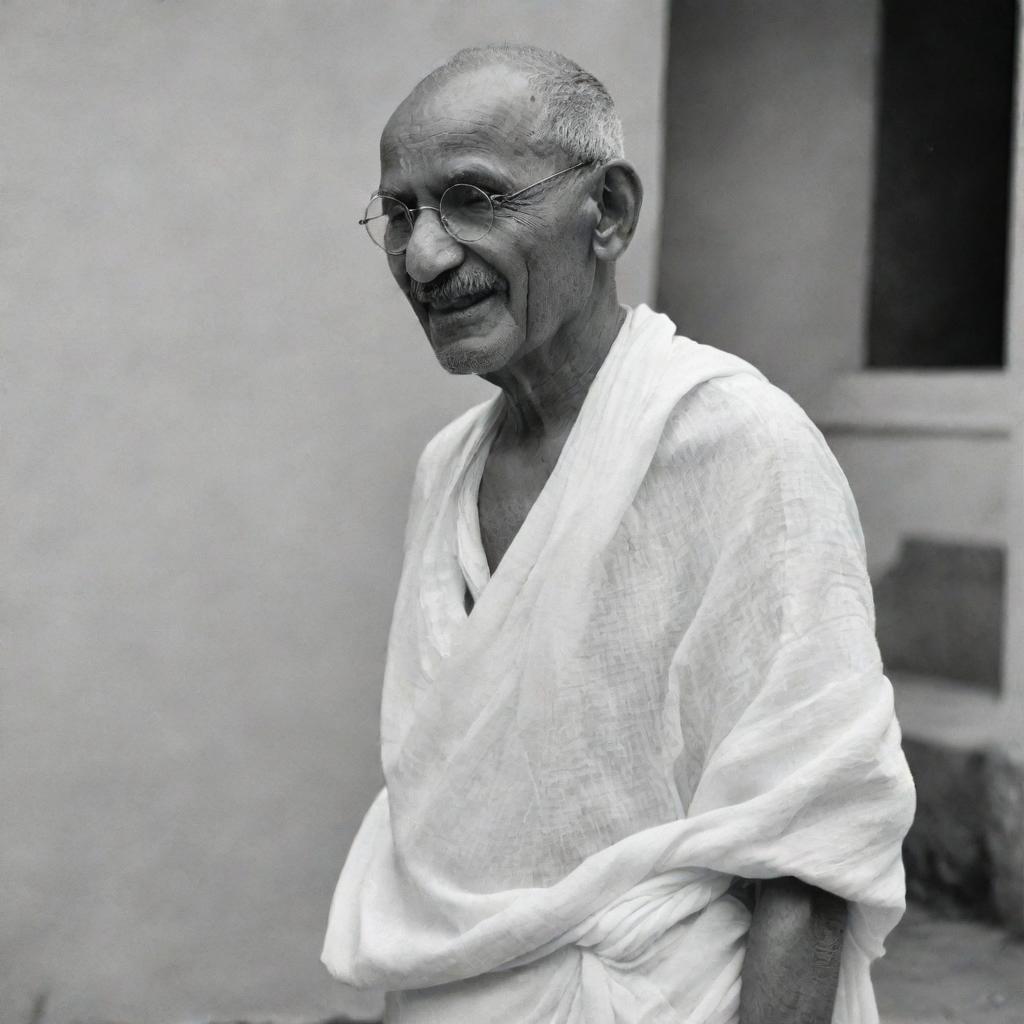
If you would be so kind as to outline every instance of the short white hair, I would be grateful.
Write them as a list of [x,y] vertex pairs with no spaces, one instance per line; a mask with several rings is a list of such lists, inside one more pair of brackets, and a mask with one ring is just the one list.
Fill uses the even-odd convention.
[[524,73],[541,101],[542,132],[576,161],[606,161],[624,157],[622,126],[610,94],[599,80],[570,59],[559,53],[528,45],[501,43],[463,49],[454,54],[447,62],[428,75],[423,84],[439,78],[443,80],[462,72],[500,64]]

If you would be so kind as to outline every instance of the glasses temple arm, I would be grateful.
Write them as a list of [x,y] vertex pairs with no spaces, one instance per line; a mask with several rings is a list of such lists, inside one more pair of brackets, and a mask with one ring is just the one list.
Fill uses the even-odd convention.
[[593,160],[587,160],[567,168],[555,172],[512,193],[494,195],[490,197],[493,202],[504,202],[517,197],[527,191],[543,184],[557,177],[596,162]]

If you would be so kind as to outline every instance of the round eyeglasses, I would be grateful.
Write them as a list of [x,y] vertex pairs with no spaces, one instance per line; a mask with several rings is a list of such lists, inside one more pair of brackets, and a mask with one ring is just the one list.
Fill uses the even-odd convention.
[[458,183],[450,185],[442,194],[437,207],[425,206],[410,208],[400,200],[385,193],[378,192],[373,195],[359,224],[364,225],[372,241],[389,255],[399,255],[405,252],[413,233],[414,216],[424,210],[432,210],[438,213],[441,225],[452,238],[461,243],[470,243],[478,241],[488,234],[494,222],[495,210],[533,188],[594,162],[590,160],[582,162],[554,173],[512,193],[492,194],[472,184]]

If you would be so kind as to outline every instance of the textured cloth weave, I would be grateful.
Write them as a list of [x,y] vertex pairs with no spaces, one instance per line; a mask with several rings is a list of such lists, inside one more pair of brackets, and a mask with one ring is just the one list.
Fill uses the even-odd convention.
[[[913,812],[913,792],[874,635],[873,607],[857,513],[842,473],[817,430],[797,406],[745,362],[676,335],[673,322],[640,305],[628,317],[592,386],[550,478],[492,578],[482,578],[474,486],[502,415],[502,396],[471,410],[432,440],[418,466],[387,660],[382,709],[382,755],[386,786],[368,812],[341,874],[331,911],[322,959],[347,985],[386,992],[387,1020],[404,1024],[728,1024],[736,1021],[749,912],[727,892],[733,878],[798,877],[851,901],[834,1022],[860,1024],[878,1021],[868,967],[904,908],[901,842]],[[466,564],[477,603],[466,613]]]

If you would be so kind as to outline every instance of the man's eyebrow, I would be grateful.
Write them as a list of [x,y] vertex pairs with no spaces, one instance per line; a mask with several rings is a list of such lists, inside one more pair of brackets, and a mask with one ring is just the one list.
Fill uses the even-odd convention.
[[[474,162],[468,162],[463,164],[459,164],[439,174],[435,182],[438,197],[449,185],[464,183],[477,185],[494,194],[502,194],[512,190],[514,186],[511,179],[485,164]],[[376,194],[381,194],[404,200],[413,198],[414,190],[403,186],[389,186],[382,182],[376,190]]]
[[504,175],[485,165],[473,162],[460,165],[448,172],[444,181],[445,186],[460,183],[467,183],[486,186],[490,190],[496,193],[503,193],[510,189],[511,181]]

